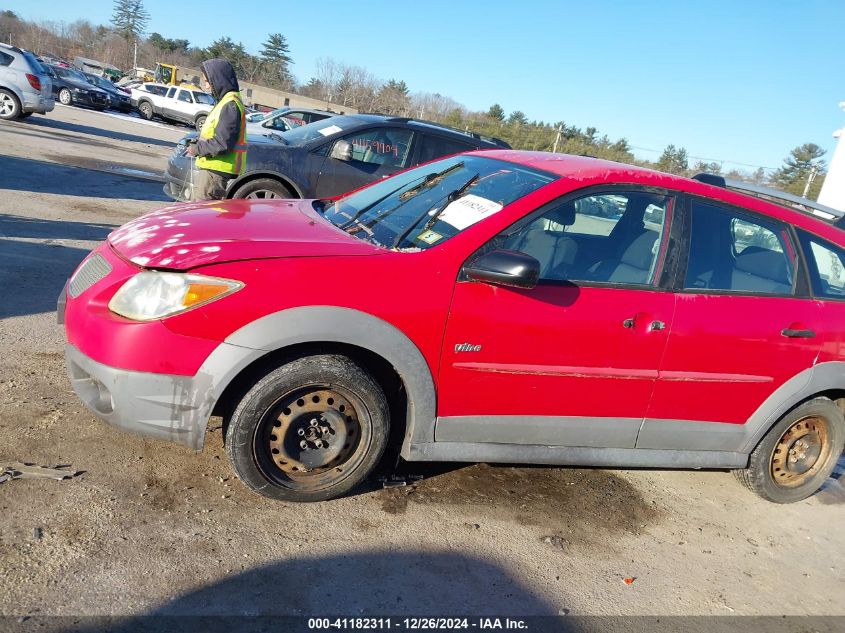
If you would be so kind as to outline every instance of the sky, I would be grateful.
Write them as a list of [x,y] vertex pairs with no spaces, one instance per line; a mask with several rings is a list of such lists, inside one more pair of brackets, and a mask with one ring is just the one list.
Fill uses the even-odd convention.
[[[143,0],[151,17],[147,30],[171,38],[183,38],[202,48],[224,34],[256,54],[269,33],[280,32],[288,39],[295,78],[307,83],[321,57],[363,67],[379,79],[404,79],[412,92],[442,93],[472,110],[486,110],[496,102],[508,113],[521,109],[529,119],[595,128],[614,139],[626,137],[638,157],[655,160],[667,144],[685,147],[691,157],[722,162],[725,169],[778,168],[794,147],[810,141],[826,149],[828,163],[835,147],[834,130],[845,127],[845,112],[837,105],[845,100],[845,3],[841,0],[756,0],[703,2],[523,0],[334,1],[308,2],[233,2],[229,0]],[[113,1],[79,0],[49,4],[23,0],[0,0],[0,9],[9,9],[26,19],[70,22],[82,18],[107,25],[112,13]]]

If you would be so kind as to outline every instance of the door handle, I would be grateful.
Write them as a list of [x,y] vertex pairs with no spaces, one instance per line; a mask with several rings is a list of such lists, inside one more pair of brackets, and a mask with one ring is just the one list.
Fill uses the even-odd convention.
[[812,330],[806,329],[794,329],[786,328],[781,331],[782,336],[790,338],[814,338],[816,333]]

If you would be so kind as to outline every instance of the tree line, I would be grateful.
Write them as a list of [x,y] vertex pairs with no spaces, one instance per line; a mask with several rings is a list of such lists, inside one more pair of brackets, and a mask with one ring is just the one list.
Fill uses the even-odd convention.
[[250,54],[243,43],[222,35],[206,47],[193,46],[187,39],[167,38],[156,32],[146,34],[149,17],[142,0],[115,0],[110,26],[95,25],[85,19],[70,23],[25,21],[11,11],[0,11],[0,36],[35,52],[70,59],[78,55],[97,59],[121,68],[131,68],[136,58],[139,67],[154,68],[157,61],[184,67],[197,67],[206,59],[217,57],[229,59],[241,80],[288,91],[319,100],[353,108],[361,112],[373,112],[424,119],[504,140],[517,149],[549,151],[592,156],[688,176],[703,171],[778,188],[788,192],[816,199],[825,178],[824,150],[814,143],[807,143],[793,149],[780,168],[767,173],[762,167],[752,172],[735,169],[724,171],[722,163],[699,159],[692,161],[685,148],[669,144],[656,161],[635,158],[627,138],[612,139],[592,127],[580,127],[561,121],[549,122],[530,120],[521,109],[508,113],[497,103],[485,111],[472,111],[450,97],[438,93],[412,92],[404,80],[392,78],[384,82],[362,67],[327,58],[316,60],[315,74],[302,84],[290,72],[293,61],[286,38],[280,33],[268,34],[257,55]]

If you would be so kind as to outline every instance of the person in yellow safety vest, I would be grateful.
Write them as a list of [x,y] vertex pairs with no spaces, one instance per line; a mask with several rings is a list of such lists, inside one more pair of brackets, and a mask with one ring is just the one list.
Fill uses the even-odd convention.
[[204,91],[213,93],[218,102],[208,115],[196,143],[188,145],[188,155],[197,157],[189,199],[193,201],[223,199],[226,195],[227,184],[233,178],[241,174],[246,162],[246,129],[245,110],[239,91],[239,86],[234,68],[226,59],[210,59],[201,65]]

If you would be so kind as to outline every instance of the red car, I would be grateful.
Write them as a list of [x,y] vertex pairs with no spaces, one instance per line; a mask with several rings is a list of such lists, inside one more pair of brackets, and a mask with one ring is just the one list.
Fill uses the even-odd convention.
[[209,415],[223,415],[226,447],[233,469],[247,486],[270,498],[299,501],[325,500],[346,493],[363,481],[391,447],[407,461],[478,461],[599,466],[734,469],[743,484],[770,501],[793,502],[811,495],[832,472],[845,443],[845,232],[825,212],[826,220],[721,186],[590,158],[496,150],[456,155],[412,169],[333,200],[243,200],[170,206],[126,224],[84,260],[69,281],[58,308],[67,332],[66,364],[76,393],[97,416],[120,427],[201,450]]

